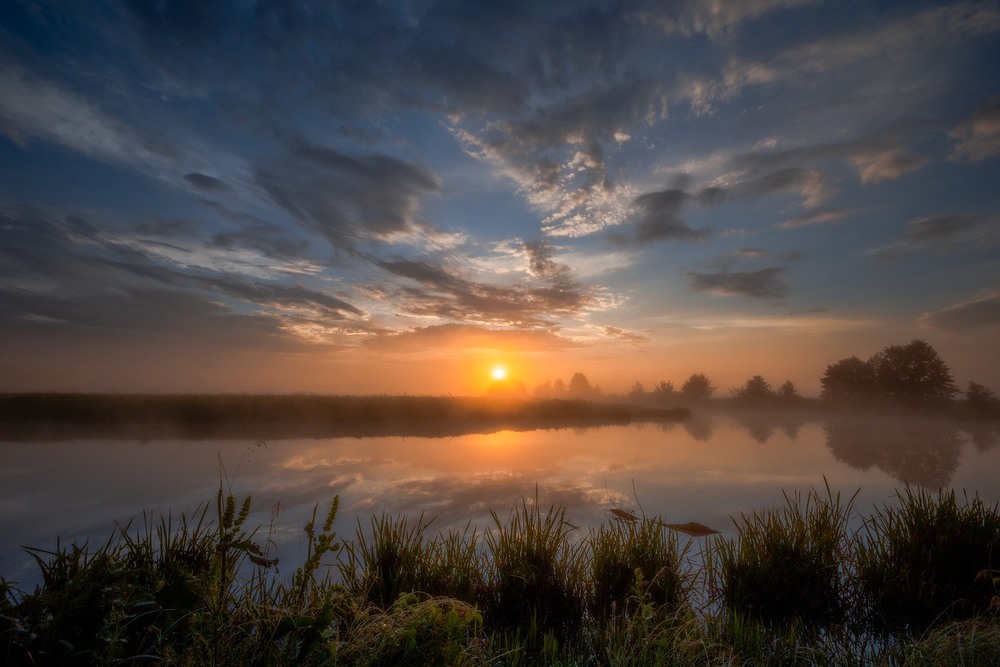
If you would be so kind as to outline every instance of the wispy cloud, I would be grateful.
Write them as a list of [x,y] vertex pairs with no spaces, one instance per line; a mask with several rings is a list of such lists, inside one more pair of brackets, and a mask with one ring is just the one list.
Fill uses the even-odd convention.
[[970,301],[959,303],[944,309],[925,314],[919,319],[919,323],[926,326],[959,333],[995,327],[1000,327],[1000,290],[990,290],[984,292],[974,299]]
[[979,161],[1000,155],[1000,95],[990,99],[986,106],[958,125],[949,132],[949,137],[956,143],[950,157],[954,160],[967,159],[971,161]]
[[143,168],[159,170],[172,161],[167,149],[156,150],[151,141],[145,140],[132,129],[109,116],[83,97],[54,83],[40,79],[19,68],[5,67],[0,69],[0,129],[10,140],[23,146],[31,140],[47,141],[100,160],[136,165]]
[[872,254],[879,259],[888,260],[897,260],[915,252],[928,252],[941,254],[993,247],[1000,244],[1000,218],[968,214],[951,214],[925,217],[912,220],[907,224],[906,230],[898,242],[887,246],[875,249]]
[[481,326],[454,323],[415,328],[396,332],[386,331],[364,340],[364,344],[367,348],[381,352],[409,353],[425,351],[429,349],[451,350],[460,349],[487,349],[507,351],[557,351],[582,345],[549,330],[527,330],[493,329]]

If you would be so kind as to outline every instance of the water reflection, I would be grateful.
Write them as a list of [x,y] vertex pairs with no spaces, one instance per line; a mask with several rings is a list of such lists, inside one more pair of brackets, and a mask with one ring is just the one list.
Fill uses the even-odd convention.
[[580,535],[608,518],[611,507],[659,514],[672,523],[695,521],[732,534],[732,516],[781,504],[782,492],[824,487],[850,495],[862,488],[857,505],[862,513],[890,499],[902,482],[977,490],[993,503],[1000,498],[1000,450],[997,430],[987,425],[830,420],[825,423],[785,415],[701,413],[679,426],[653,422],[645,425],[494,433],[453,437],[302,438],[270,441],[265,451],[246,440],[153,440],[141,445],[134,441],[81,440],[58,442],[0,443],[0,536],[0,574],[27,581],[33,566],[18,545],[52,548],[56,538],[103,541],[117,522],[141,521],[142,512],[191,512],[198,503],[213,500],[219,483],[218,460],[222,459],[232,473],[234,493],[254,496],[254,522],[267,527],[273,506],[282,506],[273,537],[279,547],[283,571],[291,572],[302,549],[301,528],[314,506],[339,493],[342,507],[335,530],[347,538],[374,513],[435,516],[431,531],[491,526],[490,509],[503,517],[524,498],[537,497],[542,505],[563,504]]
[[[916,484],[932,489],[949,487],[961,460],[964,439],[962,427],[954,422],[914,417],[907,417],[898,420],[841,418],[828,420],[824,427],[828,447],[835,458],[861,470],[877,467],[904,484]],[[973,432],[971,439],[981,453],[996,445],[997,433],[987,430]]]

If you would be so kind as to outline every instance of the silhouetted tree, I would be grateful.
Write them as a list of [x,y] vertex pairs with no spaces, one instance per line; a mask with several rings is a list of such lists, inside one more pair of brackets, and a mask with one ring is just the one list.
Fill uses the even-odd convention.
[[933,347],[921,340],[914,340],[904,346],[895,345],[887,347],[872,357],[868,363],[872,369],[878,394],[882,397],[909,404],[930,404],[947,402],[959,391],[953,380],[950,371]]
[[536,386],[533,391],[533,396],[540,398],[549,398],[553,396],[553,389],[551,381],[545,381],[545,382]]
[[599,390],[592,386],[586,376],[581,372],[577,372],[572,376],[568,386],[568,392],[571,397],[580,399],[585,398],[591,398],[599,394]]
[[653,398],[656,403],[662,405],[676,399],[677,393],[672,382],[670,381],[659,381],[654,387],[653,392]]
[[630,389],[627,395],[628,400],[635,402],[641,402],[646,399],[647,395],[645,388],[641,382],[637,380]]
[[821,380],[821,398],[832,400],[854,400],[870,397],[874,391],[874,376],[871,366],[857,357],[853,356],[827,366],[826,370]]
[[781,386],[777,392],[777,397],[783,401],[790,402],[797,401],[802,398],[795,386],[790,380],[786,380]]
[[987,415],[1000,412],[1000,399],[997,398],[993,391],[982,385],[970,381],[965,392],[965,402],[967,407],[972,411],[978,414]]
[[708,398],[714,393],[715,388],[704,373],[697,373],[690,376],[682,386],[681,393],[685,398],[699,400]]
[[739,400],[751,402],[759,402],[766,401],[775,397],[775,394],[771,388],[770,384],[760,375],[753,375],[742,387],[733,389],[731,391],[732,396]]

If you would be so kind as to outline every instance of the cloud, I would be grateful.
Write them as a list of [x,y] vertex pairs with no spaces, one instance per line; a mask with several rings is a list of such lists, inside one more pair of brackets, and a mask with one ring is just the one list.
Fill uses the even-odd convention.
[[249,336],[264,335],[263,345],[274,346],[271,337],[284,338],[289,346],[304,325],[327,327],[328,332],[365,330],[365,314],[342,296],[296,284],[284,284],[260,278],[254,270],[232,271],[232,264],[204,261],[198,266],[195,254],[184,247],[203,248],[206,244],[195,242],[197,227],[183,220],[157,221],[127,230],[114,229],[77,214],[59,219],[38,210],[8,209],[0,215],[0,273],[4,280],[0,290],[1,312],[9,321],[58,323],[60,330],[103,331],[109,336],[129,336],[144,332],[178,336],[203,337],[208,345],[223,343],[227,335],[235,341],[244,339],[230,328],[247,325]]
[[554,261],[554,248],[544,240],[524,242],[523,247],[529,261],[528,273],[536,277],[561,279],[567,276],[570,270],[568,265]]
[[754,198],[786,192],[791,192],[802,196],[807,207],[814,207],[820,205],[832,194],[825,185],[822,173],[816,169],[808,169],[800,167],[790,167],[768,173],[755,180],[743,183],[740,189],[743,196]]
[[575,315],[594,303],[594,297],[589,289],[574,282],[562,274],[542,285],[503,286],[469,280],[442,266],[428,261],[397,259],[377,261],[377,265],[394,276],[417,283],[419,287],[403,286],[393,290],[393,299],[403,311],[416,316],[441,318],[495,325],[552,328],[551,318]]
[[712,2],[706,2],[702,0],[683,0],[673,3],[653,3],[648,7],[635,11],[636,16],[641,22],[652,25],[669,34],[678,33],[687,36],[706,34],[712,37],[720,37],[732,32],[735,27],[746,21],[755,19],[770,12],[818,3],[823,0],[719,0]]
[[645,335],[627,331],[621,328],[613,326],[607,326],[603,328],[604,334],[609,337],[614,338],[623,342],[633,344],[637,344],[646,343],[650,341],[649,337]]
[[862,184],[875,183],[885,180],[893,180],[904,174],[921,169],[930,162],[927,158],[911,154],[900,148],[892,148],[874,147],[870,149],[859,149],[851,156],[850,161],[857,170]]
[[474,349],[490,349],[506,351],[549,351],[581,346],[580,344],[547,330],[495,329],[479,326],[454,323],[415,328],[399,332],[385,332],[365,340],[364,347],[381,352],[413,353],[434,349],[453,350],[457,348]]
[[52,83],[35,78],[20,69],[8,67],[0,69],[0,131],[12,141],[22,146],[32,139],[42,139],[100,160],[160,168],[168,161],[164,153],[153,149],[150,142],[144,141],[129,128],[108,116],[85,99]]
[[986,106],[952,129],[947,135],[956,143],[950,156],[951,160],[962,160],[979,161],[1000,155],[1000,96],[995,96],[989,100]]
[[902,258],[914,252],[930,252],[940,254],[992,247],[1000,243],[1000,218],[968,214],[950,214],[917,218],[907,223],[906,230],[897,243],[873,250],[873,256],[885,260],[894,260]]
[[1000,290],[991,290],[983,293],[974,300],[957,304],[941,310],[925,314],[919,318],[919,324],[943,330],[961,333],[975,329],[980,329],[994,327],[1000,327]]
[[225,192],[230,190],[229,186],[224,182],[214,177],[197,172],[192,172],[184,175],[185,180],[200,190],[207,192]]
[[848,212],[836,209],[827,209],[807,213],[796,216],[774,226],[780,229],[794,229],[807,226],[835,223],[842,219]]
[[636,223],[635,239],[640,243],[664,240],[697,241],[705,240],[708,229],[695,230],[685,225],[678,215],[688,197],[684,192],[678,189],[669,189],[664,191],[648,193],[637,197],[633,203],[640,213]]
[[359,242],[390,240],[394,235],[413,233],[426,226],[417,219],[422,198],[439,191],[440,183],[436,175],[428,168],[384,154],[355,157],[299,139],[292,142],[285,156],[277,160],[260,160],[254,169],[256,182],[271,200],[308,228],[319,232],[338,250],[353,250]]
[[756,271],[740,272],[726,270],[714,273],[699,273],[687,271],[692,289],[722,296],[743,296],[751,298],[772,299],[782,299],[788,295],[789,287],[779,278],[786,269],[782,267],[767,267]]
[[[879,75],[898,73],[898,66],[909,67],[916,59],[914,54],[932,51],[934,47],[949,40],[964,39],[1000,32],[1000,11],[990,3],[958,2],[946,7],[934,7],[915,12],[892,21],[873,22],[870,28],[827,36],[780,50],[771,58],[764,60],[749,60],[733,59],[727,65],[722,76],[716,80],[699,80],[689,83],[684,95],[690,99],[696,112],[710,111],[714,104],[734,98],[749,86],[809,83],[811,78],[833,72],[848,72],[851,67],[875,66]],[[926,72],[910,70],[907,74],[918,77]]]

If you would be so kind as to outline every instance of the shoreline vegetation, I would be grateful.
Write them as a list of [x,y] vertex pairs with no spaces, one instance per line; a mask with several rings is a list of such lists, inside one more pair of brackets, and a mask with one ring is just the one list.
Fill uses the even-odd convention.
[[286,395],[223,394],[217,395],[156,395],[41,393],[0,395],[0,440],[26,441],[108,437],[145,439],[174,437],[192,439],[245,438],[254,440],[298,437],[451,436],[499,431],[620,425],[638,421],[684,421],[691,415],[686,407],[665,408],[578,400],[481,397]]
[[217,499],[189,516],[148,518],[142,527],[123,526],[102,547],[58,546],[53,550],[32,549],[44,581],[31,593],[0,577],[0,659],[7,665],[288,665],[897,665],[996,665],[1000,660],[1000,511],[976,498],[904,488],[894,504],[881,507],[852,531],[853,500],[826,492],[785,493],[785,505],[734,518],[736,536],[689,537],[672,529],[659,518],[609,511],[609,521],[585,533],[565,520],[565,507],[543,508],[537,497],[525,499],[505,516],[493,511],[490,527],[432,535],[426,517],[372,516],[369,531],[359,523],[352,539],[335,534],[338,497],[303,526],[304,563],[280,577],[269,539],[277,527],[247,528],[252,501],[224,493],[221,482]]

